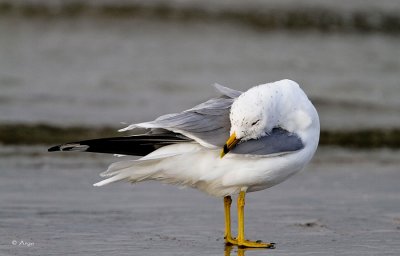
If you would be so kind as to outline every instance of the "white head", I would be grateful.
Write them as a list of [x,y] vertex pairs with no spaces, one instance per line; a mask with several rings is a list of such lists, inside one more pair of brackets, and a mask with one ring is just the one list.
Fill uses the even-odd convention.
[[262,137],[271,132],[273,128],[281,128],[300,137],[306,144],[311,141],[315,148],[318,143],[319,133],[319,120],[318,115],[314,107],[298,84],[290,80],[282,80],[275,82],[256,86],[241,94],[234,102],[231,107],[230,118],[231,124],[230,137],[224,147],[221,157],[232,149],[237,143]]
[[234,132],[237,138],[243,141],[259,138],[270,132],[273,128],[278,127],[282,128],[291,132],[298,132],[310,125],[312,117],[310,113],[311,109],[315,110],[305,94],[301,89],[298,84],[290,80],[282,80],[275,82],[256,86],[250,89],[239,96],[232,105],[230,114],[231,128],[231,136]]
[[265,100],[258,86],[247,91],[239,96],[232,105],[230,114],[231,128],[230,134],[235,133],[237,138],[244,141],[251,139],[256,139],[264,135],[267,130],[267,124],[271,123],[268,119],[266,108]]

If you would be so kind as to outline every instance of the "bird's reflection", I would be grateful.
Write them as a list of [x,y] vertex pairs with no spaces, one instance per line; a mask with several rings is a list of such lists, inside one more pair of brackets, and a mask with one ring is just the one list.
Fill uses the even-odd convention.
[[[234,253],[236,249],[237,251],[237,256],[245,256],[245,252],[251,250],[266,250],[269,248],[241,248],[235,247],[235,249],[234,250],[234,246],[230,245],[225,245],[224,252],[224,256],[231,256],[235,255]],[[233,251],[233,254],[230,253]]]

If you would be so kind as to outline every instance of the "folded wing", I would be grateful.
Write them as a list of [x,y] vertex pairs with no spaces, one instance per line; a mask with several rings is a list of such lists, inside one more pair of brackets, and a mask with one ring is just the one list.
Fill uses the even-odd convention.
[[280,128],[274,128],[270,133],[258,139],[253,140],[249,140],[239,144],[234,148],[229,153],[242,154],[257,155],[261,156],[276,155],[284,154],[300,150],[304,148],[304,145],[300,137],[295,134]]
[[241,92],[219,85],[215,85],[216,89],[223,95],[219,97],[211,99],[192,108],[183,112],[164,115],[153,121],[131,125],[119,131],[126,131],[139,128],[158,129],[165,129],[183,135],[196,141],[204,146],[212,148],[222,147],[229,136],[230,128],[230,120],[229,118],[231,106],[235,98],[239,96]]
[[235,98],[239,96],[242,92],[238,91],[216,84],[215,88],[223,95],[217,98],[213,98],[190,109],[182,112],[164,115],[153,121],[137,124],[133,124],[119,131],[129,131],[134,134],[130,136],[109,138],[105,138],[81,141],[69,143],[52,147],[47,151],[75,151],[105,153],[128,155],[144,156],[163,146],[179,143],[195,141],[207,147],[222,147],[227,137],[229,137],[230,123],[229,115],[231,106]]

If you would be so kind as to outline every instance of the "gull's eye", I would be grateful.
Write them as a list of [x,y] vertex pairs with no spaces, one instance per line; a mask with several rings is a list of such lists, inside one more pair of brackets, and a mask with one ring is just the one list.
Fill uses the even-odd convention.
[[253,126],[257,124],[260,120],[259,118],[258,120],[257,120],[251,124]]

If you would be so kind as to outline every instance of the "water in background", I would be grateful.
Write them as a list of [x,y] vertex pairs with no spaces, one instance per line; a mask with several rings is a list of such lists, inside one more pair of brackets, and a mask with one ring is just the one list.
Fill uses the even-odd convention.
[[[245,90],[253,85],[288,78],[299,82],[318,108],[323,129],[358,129],[371,127],[384,128],[400,126],[400,36],[387,33],[326,33],[309,30],[282,30],[262,31],[226,21],[182,22],[171,20],[165,21],[148,18],[128,19],[108,16],[102,17],[81,16],[74,18],[30,18],[5,14],[0,20],[0,122],[5,123],[25,122],[67,125],[79,124],[124,126],[119,122],[138,122],[148,120],[163,114],[188,108],[216,94],[211,85],[215,82],[240,90]],[[348,1],[348,7],[354,9],[362,6],[353,1]],[[367,1],[366,7],[376,8],[375,1]],[[395,5],[395,1],[387,1],[381,7]],[[313,1],[303,1],[302,4],[313,4]],[[253,0],[252,5],[261,4]],[[332,3],[324,5],[330,9]],[[226,6],[221,2],[218,8]]]
[[[328,33],[314,30],[278,29],[260,30],[226,19],[199,20],[184,22],[174,19],[159,19],[155,17],[123,18],[113,15],[78,15],[73,17],[33,14],[30,8],[27,15],[16,14],[0,4],[0,123],[48,123],[62,125],[117,125],[121,122],[138,122],[151,119],[163,114],[182,110],[213,96],[215,92],[210,85],[216,82],[241,90],[260,83],[286,78],[298,81],[318,107],[323,129],[348,129],[400,127],[400,41],[399,34],[353,31]],[[145,183],[133,186],[124,182],[96,189],[90,185],[99,181],[98,173],[105,170],[109,164],[119,160],[109,155],[48,153],[45,147],[1,146],[0,151],[0,255],[137,255],[236,255],[238,251],[224,252],[222,200],[208,197],[191,189],[182,190],[154,183]],[[271,251],[274,255],[339,255],[399,255],[400,206],[398,181],[400,177],[398,152],[385,149],[364,151],[321,147],[306,171],[267,191],[249,194],[246,209],[246,231],[249,238],[277,242],[277,250]],[[269,4],[289,6],[293,3],[309,6],[317,3],[347,17],[348,11],[374,8],[394,10],[398,0],[342,0],[321,2],[317,0],[176,1],[172,5],[201,5],[205,8],[234,9],[240,10],[244,3],[258,7]],[[36,0],[31,2],[55,5],[70,1]],[[109,2],[113,0],[86,0],[91,4]],[[248,255],[266,255],[266,251],[250,251]],[[119,0],[118,4],[137,1]],[[29,1],[15,0],[19,5]],[[236,211],[232,210],[234,222]]]

